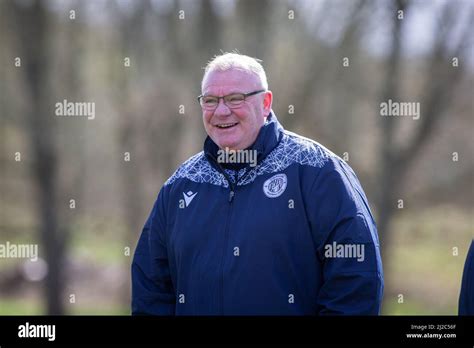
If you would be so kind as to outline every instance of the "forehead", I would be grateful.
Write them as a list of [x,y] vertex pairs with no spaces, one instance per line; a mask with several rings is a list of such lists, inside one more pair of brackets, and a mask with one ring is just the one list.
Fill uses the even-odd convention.
[[205,77],[202,88],[203,94],[225,94],[237,92],[250,92],[256,89],[260,88],[261,83],[258,76],[256,74],[241,70],[234,69],[230,69],[225,71],[213,70],[208,73]]

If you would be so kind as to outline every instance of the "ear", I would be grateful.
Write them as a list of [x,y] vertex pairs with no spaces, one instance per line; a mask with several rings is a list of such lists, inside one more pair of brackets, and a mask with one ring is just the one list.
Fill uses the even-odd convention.
[[267,91],[264,96],[263,105],[264,116],[267,117],[268,117],[272,107],[272,102],[273,96],[271,91]]

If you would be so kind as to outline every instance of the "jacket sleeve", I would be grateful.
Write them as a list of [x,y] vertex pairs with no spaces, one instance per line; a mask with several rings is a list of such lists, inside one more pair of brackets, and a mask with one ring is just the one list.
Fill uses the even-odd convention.
[[318,257],[322,271],[322,285],[317,296],[317,310],[319,315],[378,315],[380,311],[384,285],[382,265],[376,226],[369,208],[366,197],[355,174],[349,166],[338,157],[330,158],[313,182],[309,199],[309,218]]
[[470,247],[465,263],[463,274],[460,295],[459,300],[458,315],[474,315],[474,240],[473,240]]
[[170,272],[166,245],[164,235],[165,224],[164,203],[164,194],[162,189],[147,220],[143,229],[136,248],[132,264],[131,276],[132,278],[132,315],[174,315],[176,300]]

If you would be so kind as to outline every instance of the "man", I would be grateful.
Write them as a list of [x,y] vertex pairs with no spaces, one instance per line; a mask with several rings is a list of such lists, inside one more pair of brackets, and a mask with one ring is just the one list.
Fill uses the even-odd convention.
[[458,315],[474,315],[474,239],[471,243],[467,256],[465,263],[462,280],[459,302]]
[[364,193],[355,174],[345,162],[318,143],[283,129],[272,110],[272,93],[268,88],[265,72],[257,60],[240,54],[226,53],[213,59],[206,67],[202,83],[202,95],[198,98],[203,112],[203,122],[207,135],[203,151],[190,158],[165,182],[141,235],[132,264],[132,314],[175,315],[309,315],[326,314],[375,315],[379,313],[383,289],[383,275],[376,227]]

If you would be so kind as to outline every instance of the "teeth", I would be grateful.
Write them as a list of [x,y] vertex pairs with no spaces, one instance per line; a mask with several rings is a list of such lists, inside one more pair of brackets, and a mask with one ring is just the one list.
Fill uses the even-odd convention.
[[237,123],[230,123],[228,124],[223,124],[217,125],[217,127],[222,128],[227,128],[232,126],[236,124]]

